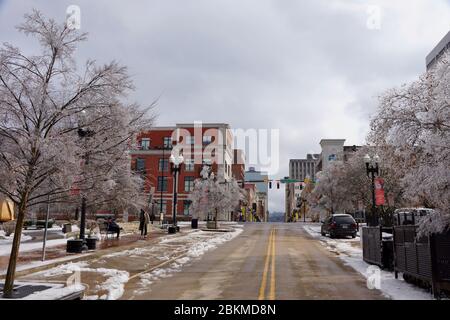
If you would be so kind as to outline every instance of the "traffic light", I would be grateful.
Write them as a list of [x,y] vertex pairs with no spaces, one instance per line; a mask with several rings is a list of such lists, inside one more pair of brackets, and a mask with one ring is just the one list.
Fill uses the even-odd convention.
[[269,186],[270,190],[272,187],[272,183],[273,182],[269,181]]

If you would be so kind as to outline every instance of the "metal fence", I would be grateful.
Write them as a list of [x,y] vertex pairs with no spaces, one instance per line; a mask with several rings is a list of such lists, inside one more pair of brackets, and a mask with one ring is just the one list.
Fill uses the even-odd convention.
[[435,297],[439,299],[442,289],[450,290],[450,233],[434,235],[417,238],[417,226],[411,225],[395,226],[393,230],[394,240],[394,267],[395,277],[398,278],[398,273],[401,272],[406,280],[411,280],[414,282],[421,282],[429,285]]
[[362,227],[362,234],[363,259],[366,263],[377,265],[384,269],[392,269],[393,265],[393,244],[392,239],[383,239],[382,232],[392,232],[392,228],[385,228],[378,226],[374,227]]
[[381,231],[380,227],[362,227],[362,232],[363,258],[365,262],[376,265],[382,267],[382,253],[381,246],[382,248],[381,239]]

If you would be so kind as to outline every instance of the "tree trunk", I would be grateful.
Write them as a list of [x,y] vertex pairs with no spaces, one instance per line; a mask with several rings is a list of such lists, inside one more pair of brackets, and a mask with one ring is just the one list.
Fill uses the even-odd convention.
[[23,199],[19,206],[19,210],[17,218],[13,241],[8,267],[3,293],[3,297],[8,298],[12,298],[13,294],[13,288],[16,268],[16,264],[18,255],[24,220],[26,213],[26,204],[27,200]]

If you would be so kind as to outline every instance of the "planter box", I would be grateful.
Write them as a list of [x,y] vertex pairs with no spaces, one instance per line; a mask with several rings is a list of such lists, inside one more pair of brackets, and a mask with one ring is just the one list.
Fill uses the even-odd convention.
[[81,253],[83,248],[83,243],[84,241],[80,239],[75,239],[77,240],[68,240],[67,243],[66,251],[69,253]]
[[176,231],[176,227],[172,226],[169,226],[168,228],[168,232],[169,234],[173,234],[176,233],[177,229]]
[[88,248],[88,250],[95,250],[96,248],[96,243],[98,239],[96,238],[88,238],[90,237],[86,238],[86,244]]

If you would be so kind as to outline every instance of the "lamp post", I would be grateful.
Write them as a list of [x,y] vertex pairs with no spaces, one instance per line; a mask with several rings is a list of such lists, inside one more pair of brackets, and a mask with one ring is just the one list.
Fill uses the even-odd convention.
[[177,210],[177,192],[178,176],[181,169],[181,165],[184,161],[184,159],[182,155],[176,155],[172,153],[170,157],[170,161],[172,164],[172,171],[174,176],[173,183],[173,224],[172,228],[173,229],[169,228],[169,233],[175,233],[177,230],[176,212]]
[[377,226],[379,223],[378,215],[376,211],[375,187],[375,176],[380,174],[379,173],[379,165],[380,159],[378,155],[373,156],[372,159],[367,153],[364,157],[364,161],[366,166],[366,172],[368,177],[371,178],[372,198],[372,208],[371,217],[369,221],[369,225],[372,226]]
[[[163,208],[163,181],[161,181],[160,190],[160,215],[164,217]],[[163,159],[162,170],[162,175],[163,179],[165,174],[164,175],[165,170],[164,166],[165,158],[165,151],[166,147],[164,144],[162,147],[162,155]],[[161,223],[162,225],[164,222],[164,220],[162,220]]]
[[[86,213],[86,197],[84,193],[82,196],[81,203],[81,207],[80,228],[79,239],[83,241],[83,245],[82,250],[86,250],[88,249],[85,241],[85,235]],[[79,128],[78,130],[78,134],[80,138],[85,138],[85,139],[94,135],[94,131],[92,131],[88,129]],[[89,156],[87,152],[85,152],[84,157],[84,164],[86,167],[89,163]]]

